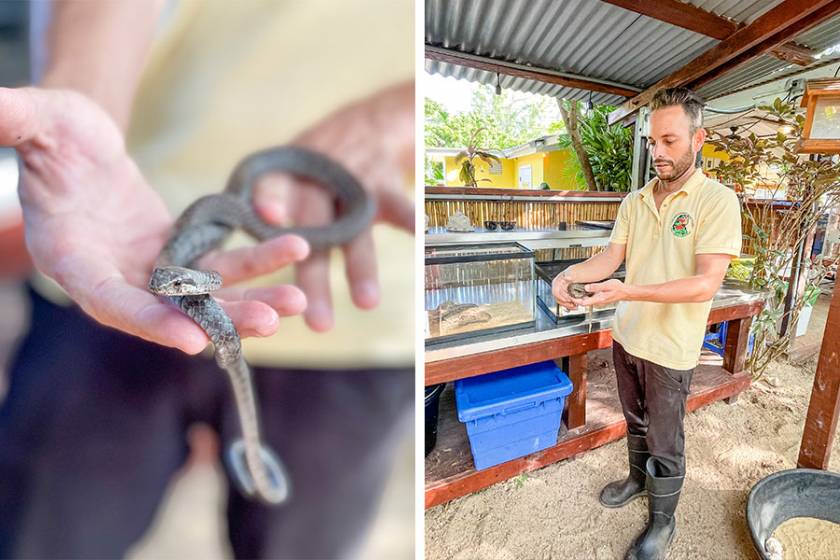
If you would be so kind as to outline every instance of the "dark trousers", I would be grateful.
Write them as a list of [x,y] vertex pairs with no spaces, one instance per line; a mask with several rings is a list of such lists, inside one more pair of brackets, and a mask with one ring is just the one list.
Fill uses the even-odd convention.
[[674,370],[628,354],[621,345],[613,341],[613,358],[622,410],[627,423],[628,433],[645,437],[650,455],[655,458],[660,476],[681,476],[685,474],[684,435],[684,416],[693,370]]
[[[174,473],[183,466],[188,454],[186,431],[195,422],[206,422],[219,433],[223,447],[238,436],[238,423],[226,377],[211,360],[188,356],[103,327],[74,308],[62,308],[32,293],[31,326],[11,364],[9,393],[0,407],[0,557],[75,558],[118,558],[145,533]],[[413,369],[329,371],[255,368],[254,372],[266,440],[284,463],[292,485],[291,501],[274,509],[245,499],[229,484],[227,507],[228,535],[237,558],[334,558],[357,552],[374,514],[399,441],[411,424],[414,388]]]

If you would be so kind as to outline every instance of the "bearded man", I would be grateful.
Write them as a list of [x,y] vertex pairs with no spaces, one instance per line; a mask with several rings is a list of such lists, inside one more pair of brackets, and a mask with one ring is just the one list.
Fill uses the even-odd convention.
[[[621,406],[627,423],[629,471],[627,478],[607,484],[599,496],[603,506],[617,509],[639,497],[648,496],[649,522],[627,553],[626,559],[652,560],[664,558],[676,531],[675,514],[686,471],[683,422],[692,374],[698,362],[712,299],[722,282],[731,258],[740,255],[742,237],[740,204],[734,191],[706,177],[696,163],[707,134],[702,125],[703,100],[686,88],[659,90],[650,103],[648,143],[657,176],[640,190],[629,193],[620,206],[607,250],[583,262],[570,267],[553,279],[552,292],[558,303],[569,309],[592,305],[617,304],[612,330],[614,363]],[[585,283],[585,289],[594,295],[577,300],[568,293],[568,285],[572,283]],[[609,277],[626,260],[626,282],[615,279],[594,283]]]

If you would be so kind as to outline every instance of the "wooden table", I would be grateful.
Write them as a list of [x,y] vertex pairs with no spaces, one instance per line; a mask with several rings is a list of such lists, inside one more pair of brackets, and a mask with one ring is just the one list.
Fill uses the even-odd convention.
[[[425,504],[428,508],[474,492],[518,475],[573,456],[624,437],[626,426],[614,389],[607,391],[601,389],[597,395],[588,395],[587,352],[612,347],[612,336],[609,327],[594,331],[433,361],[425,363],[425,386],[434,385],[545,360],[554,360],[569,376],[575,389],[567,399],[563,428],[554,447],[480,471],[474,469],[464,425],[457,421],[451,392],[448,388],[442,398],[436,447],[426,459]],[[744,371],[748,334],[753,317],[759,313],[764,303],[757,298],[747,302],[741,301],[712,308],[707,324],[729,322],[722,365],[699,365],[694,373],[687,408],[691,411],[717,400],[732,402],[750,385],[750,375]]]

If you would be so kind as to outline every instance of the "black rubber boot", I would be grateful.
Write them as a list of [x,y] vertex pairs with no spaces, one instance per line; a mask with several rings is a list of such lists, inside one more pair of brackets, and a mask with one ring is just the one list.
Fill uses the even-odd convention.
[[654,458],[650,458],[646,464],[647,478],[647,487],[649,503],[649,518],[648,525],[645,530],[636,540],[634,544],[627,553],[624,560],[664,560],[676,532],[675,514],[685,476],[671,477],[662,477],[656,476],[656,462]]
[[628,434],[627,441],[628,447],[629,473],[626,479],[612,482],[605,486],[599,497],[600,502],[604,507],[613,508],[622,507],[634,499],[646,495],[645,485],[646,477],[645,465],[650,456],[647,446],[645,437]]

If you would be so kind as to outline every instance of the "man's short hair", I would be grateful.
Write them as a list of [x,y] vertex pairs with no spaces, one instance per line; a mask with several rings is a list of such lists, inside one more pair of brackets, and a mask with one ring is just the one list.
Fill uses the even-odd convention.
[[650,103],[650,111],[652,112],[658,109],[671,106],[681,106],[688,117],[690,122],[690,133],[692,134],[697,130],[703,126],[703,109],[705,105],[704,99],[690,89],[682,87],[663,89],[656,92]]

